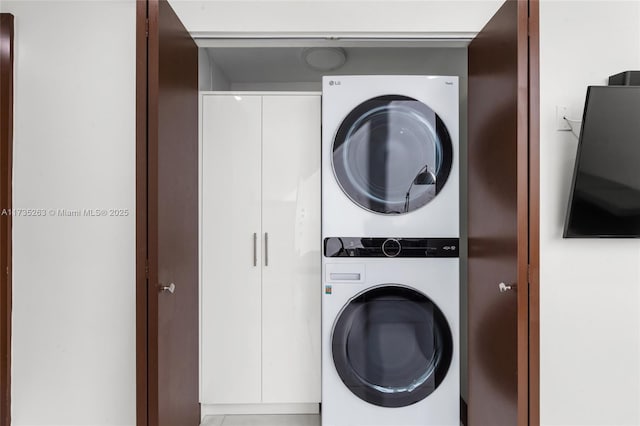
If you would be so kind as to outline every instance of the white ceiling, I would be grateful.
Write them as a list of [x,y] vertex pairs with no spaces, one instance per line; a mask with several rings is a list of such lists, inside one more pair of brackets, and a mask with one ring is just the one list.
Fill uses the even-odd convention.
[[427,74],[466,75],[467,58],[466,48],[395,47],[391,48],[369,47],[346,47],[347,62],[342,68],[329,72],[318,71],[308,68],[302,58],[303,47],[257,47],[229,48],[217,47],[207,49],[210,58],[223,73],[228,80],[233,83],[262,82],[320,82],[322,75],[377,74]]
[[396,37],[421,35],[435,37],[466,35],[471,37],[481,29],[505,0],[170,0],[171,4],[187,29],[195,37],[229,37],[235,34],[256,36],[299,35],[369,37],[388,35]]

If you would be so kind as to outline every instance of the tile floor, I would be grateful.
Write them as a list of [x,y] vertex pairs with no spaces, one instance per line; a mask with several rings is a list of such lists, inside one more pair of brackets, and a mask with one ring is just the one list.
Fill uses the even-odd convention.
[[[205,417],[200,426],[320,426],[320,415],[232,415],[210,416]],[[460,423],[460,426],[465,426],[464,424]]]
[[320,415],[235,415],[213,416],[206,416],[200,426],[320,426]]

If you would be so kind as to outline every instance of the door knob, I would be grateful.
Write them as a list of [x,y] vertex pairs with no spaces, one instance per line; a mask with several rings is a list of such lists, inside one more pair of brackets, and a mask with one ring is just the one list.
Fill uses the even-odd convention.
[[174,283],[171,283],[167,286],[161,286],[160,289],[163,292],[168,292],[172,294],[176,291],[175,290],[176,287]]
[[512,290],[517,290],[517,285],[515,284],[510,284],[508,285],[503,282],[502,282],[498,284],[498,288],[501,293],[503,293]]

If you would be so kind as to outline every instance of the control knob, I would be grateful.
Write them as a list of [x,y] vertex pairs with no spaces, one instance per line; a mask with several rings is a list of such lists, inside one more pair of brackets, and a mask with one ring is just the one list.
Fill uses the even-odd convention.
[[382,245],[382,250],[383,254],[387,257],[397,257],[400,253],[402,248],[400,242],[396,239],[391,238],[384,241]]

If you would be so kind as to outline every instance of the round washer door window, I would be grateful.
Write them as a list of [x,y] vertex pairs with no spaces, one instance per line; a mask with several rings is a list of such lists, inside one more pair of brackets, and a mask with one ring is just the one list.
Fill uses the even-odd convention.
[[359,105],[346,117],[337,131],[333,146],[333,166],[336,179],[346,195],[359,206],[370,211],[382,214],[404,214],[415,210],[429,203],[443,187],[450,173],[452,161],[452,145],[450,136],[443,122],[431,108],[416,99],[398,95],[390,95],[371,99]]
[[332,338],[332,353],[336,369],[343,382],[356,396],[372,404],[385,407],[403,407],[419,402],[435,391],[445,377],[451,363],[453,347],[451,331],[443,313],[427,296],[411,288],[394,284],[387,284],[366,290],[350,300],[340,313],[335,323]]

